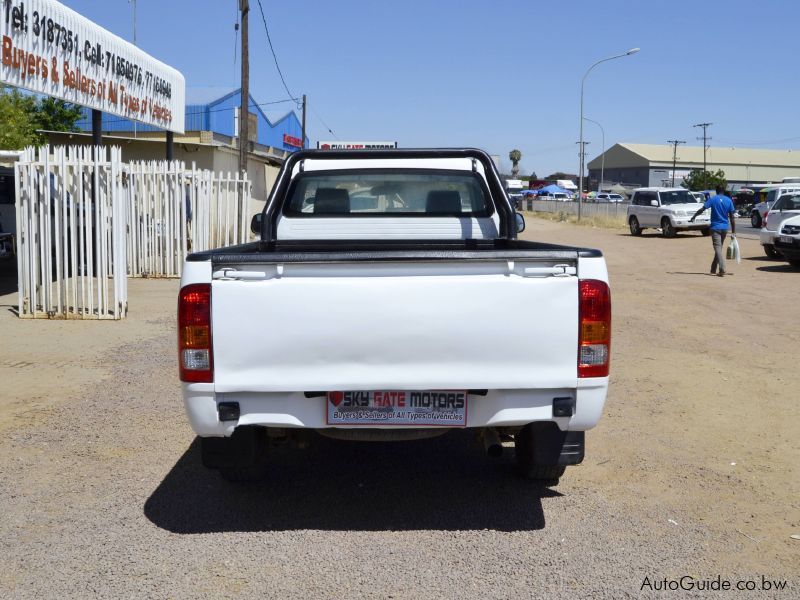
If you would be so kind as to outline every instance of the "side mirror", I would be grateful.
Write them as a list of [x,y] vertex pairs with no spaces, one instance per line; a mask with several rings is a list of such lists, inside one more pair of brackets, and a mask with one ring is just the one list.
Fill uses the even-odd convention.
[[261,213],[256,213],[252,218],[250,226],[251,232],[257,235],[261,236],[261,230],[263,214]]
[[524,231],[526,226],[525,220],[523,216],[519,213],[515,213],[515,216],[517,228],[517,232],[519,233]]
[[650,203],[651,206],[654,207],[658,207],[659,205],[657,200],[651,200]]

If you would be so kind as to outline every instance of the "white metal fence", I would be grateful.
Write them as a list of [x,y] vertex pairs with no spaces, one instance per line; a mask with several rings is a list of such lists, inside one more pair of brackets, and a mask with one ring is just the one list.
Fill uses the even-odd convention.
[[16,165],[17,245],[19,296],[19,316],[31,318],[77,318],[120,319],[127,313],[127,283],[125,275],[125,219],[121,188],[121,154],[119,148],[59,147],[50,152],[44,148],[26,148]]
[[234,174],[218,174],[192,166],[188,171],[183,162],[133,162],[129,166],[127,214],[128,224],[127,250],[128,254],[128,275],[138,277],[179,277],[186,253],[246,242],[249,236],[248,207],[250,203],[250,185],[244,173],[240,179]]
[[[567,201],[567,202],[548,200],[530,199],[524,198],[520,201],[520,207],[524,210],[554,213],[564,213],[570,215],[577,215],[578,211],[578,201]],[[584,201],[581,210],[582,216],[593,217],[603,217],[625,219],[628,202],[614,203],[602,203],[588,202]]]
[[246,242],[249,237],[248,208],[250,204],[250,185],[245,174],[218,174],[176,161],[122,163],[120,148],[72,146],[66,147],[26,149],[16,166],[19,302],[20,317],[119,319],[127,314],[127,277],[180,277],[186,253]]

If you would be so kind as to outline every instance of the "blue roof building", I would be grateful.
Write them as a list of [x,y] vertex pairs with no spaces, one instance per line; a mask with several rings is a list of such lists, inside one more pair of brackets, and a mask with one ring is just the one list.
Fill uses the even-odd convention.
[[[241,88],[187,88],[185,114],[185,131],[207,131],[235,138],[238,134],[238,114],[241,103]],[[301,145],[308,148],[308,137],[301,143],[302,125],[295,111],[291,110],[278,117],[268,117],[263,107],[281,106],[281,104],[270,104],[260,105],[251,94],[249,110],[251,118],[255,117],[255,132],[250,132],[251,139],[260,145],[290,152],[299,150]],[[164,130],[103,112],[102,119],[102,129],[103,133],[118,132],[159,132]],[[83,117],[75,124],[79,130],[91,132],[91,110],[83,108]]]

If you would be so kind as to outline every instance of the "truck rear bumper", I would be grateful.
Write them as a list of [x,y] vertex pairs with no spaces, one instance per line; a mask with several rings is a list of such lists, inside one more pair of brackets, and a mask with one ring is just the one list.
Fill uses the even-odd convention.
[[[230,436],[236,427],[242,425],[256,425],[270,427],[320,429],[332,427],[326,423],[326,397],[306,397],[303,392],[280,393],[214,393],[214,384],[182,383],[185,410],[193,429],[200,437],[215,437]],[[532,422],[553,421],[563,431],[583,431],[593,428],[600,419],[607,394],[608,378],[588,378],[580,380],[577,389],[545,389],[491,390],[485,395],[469,395],[466,428],[521,426]],[[573,416],[553,417],[553,403],[556,398],[575,398]],[[234,421],[220,421],[218,405],[224,403],[238,403],[239,419]],[[397,428],[408,429],[416,426],[376,425],[369,427],[388,429]]]

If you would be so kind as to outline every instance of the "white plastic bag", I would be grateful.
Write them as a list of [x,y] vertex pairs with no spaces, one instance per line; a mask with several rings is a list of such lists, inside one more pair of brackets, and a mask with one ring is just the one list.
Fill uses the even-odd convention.
[[732,234],[730,241],[726,254],[728,259],[736,260],[737,264],[741,264],[741,258],[739,245],[736,236]]

